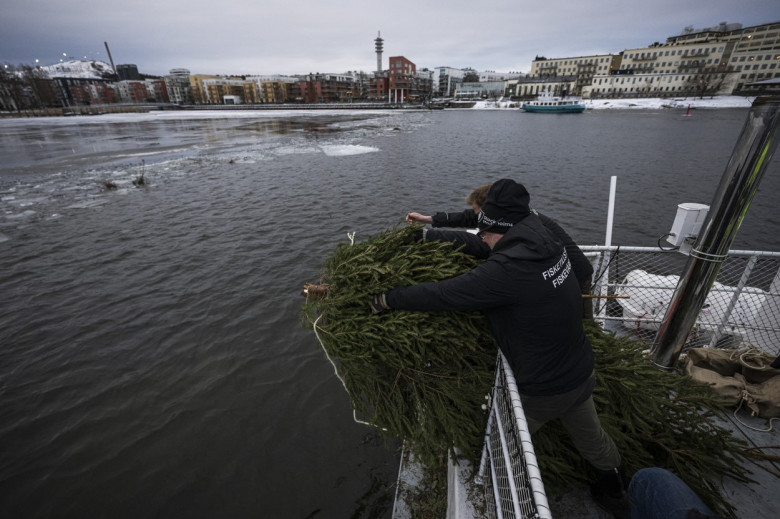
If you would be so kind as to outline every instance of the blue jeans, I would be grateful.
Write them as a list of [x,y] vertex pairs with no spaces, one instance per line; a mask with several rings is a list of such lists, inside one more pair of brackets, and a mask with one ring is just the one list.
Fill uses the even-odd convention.
[[713,514],[695,492],[678,477],[669,471],[658,467],[643,468],[636,472],[630,482],[628,491],[631,504],[631,519],[685,519],[690,510],[695,509],[707,518]]

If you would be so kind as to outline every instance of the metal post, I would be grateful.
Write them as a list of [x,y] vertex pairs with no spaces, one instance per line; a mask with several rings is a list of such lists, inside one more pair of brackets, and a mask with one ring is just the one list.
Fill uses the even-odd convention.
[[651,351],[654,363],[663,368],[672,368],[675,364],[738,230],[767,167],[777,146],[776,132],[780,116],[780,97],[758,97],[748,113],[747,119],[724,172],[697,240],[692,249],[672,300],[656,337]]
[[[612,237],[614,217],[614,208],[615,204],[617,176],[611,176],[610,183],[607,224],[606,228],[605,245],[606,249],[602,257],[600,264],[596,270],[600,270],[600,265],[607,265],[604,270],[603,274],[599,275],[598,287],[593,287],[597,289],[594,292],[607,297],[609,288],[609,269],[608,267],[611,254],[608,248],[612,246]],[[599,308],[598,316],[603,324],[606,315],[607,307],[605,298],[603,303]]]
[[738,283],[733,292],[726,309],[723,314],[722,318],[711,339],[708,347],[715,347],[720,339],[723,335],[723,331],[725,330],[742,293],[758,260],[758,256],[754,255],[749,258],[747,264]]

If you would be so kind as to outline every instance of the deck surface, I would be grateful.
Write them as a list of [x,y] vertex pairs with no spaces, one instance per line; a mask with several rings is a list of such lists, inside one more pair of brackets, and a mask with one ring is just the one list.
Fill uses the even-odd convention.
[[[774,519],[780,515],[780,461],[763,461],[758,464],[775,473],[774,474],[754,466],[747,468],[753,473],[749,476],[756,482],[748,484],[738,482],[728,478],[723,481],[722,496],[736,508],[736,517],[740,519]],[[745,411],[740,411],[736,417],[732,414],[721,425],[732,430],[734,435],[743,439],[755,447],[777,447],[773,449],[763,449],[764,454],[776,456],[780,455],[780,419],[773,420],[771,432],[760,432],[754,429],[766,430],[770,428],[769,420],[761,418],[751,418]],[[565,519],[608,519],[612,517],[595,505],[591,499],[587,487],[574,489],[561,497],[548,496],[553,517]]]

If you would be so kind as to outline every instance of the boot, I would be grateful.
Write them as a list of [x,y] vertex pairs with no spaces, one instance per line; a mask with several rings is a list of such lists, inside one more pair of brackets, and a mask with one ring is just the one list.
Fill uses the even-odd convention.
[[617,519],[630,519],[630,504],[627,492],[628,484],[628,480],[625,474],[623,465],[608,471],[597,471],[597,481],[590,486],[591,495],[594,500],[600,507],[609,512]]

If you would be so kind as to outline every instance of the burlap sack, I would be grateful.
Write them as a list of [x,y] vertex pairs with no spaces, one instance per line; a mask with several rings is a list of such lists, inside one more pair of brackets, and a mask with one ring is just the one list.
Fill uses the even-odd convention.
[[728,403],[735,406],[741,404],[749,408],[753,416],[761,416],[767,418],[780,418],[780,370],[770,367],[775,357],[764,354],[754,349],[726,350],[707,348],[695,348],[688,351],[685,363],[685,371],[692,379],[709,385],[714,393]]

